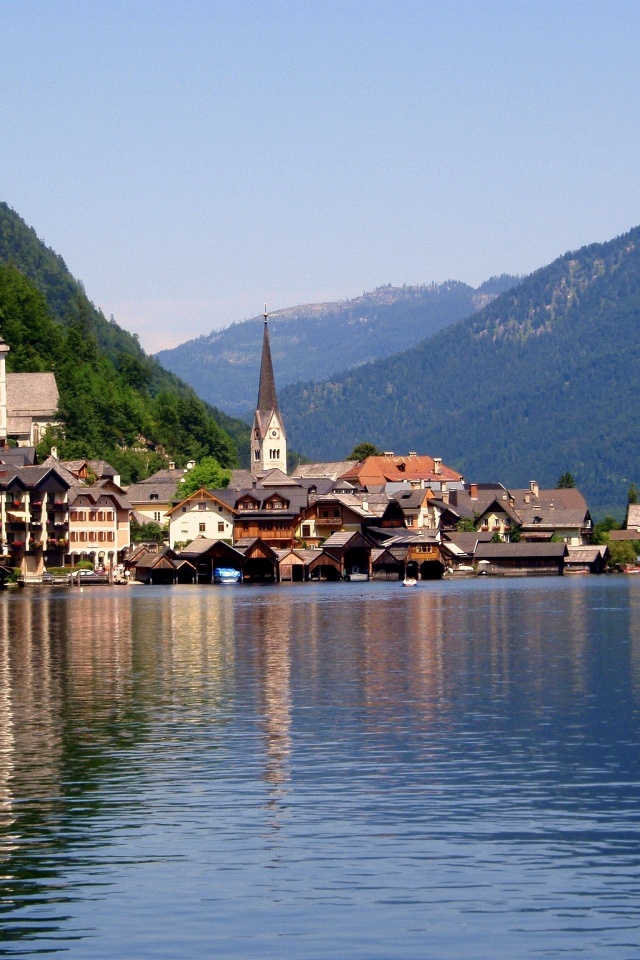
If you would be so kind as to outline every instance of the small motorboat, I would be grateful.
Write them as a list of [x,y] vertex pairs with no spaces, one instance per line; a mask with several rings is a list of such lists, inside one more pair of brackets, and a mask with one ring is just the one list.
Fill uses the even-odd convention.
[[410,577],[406,577],[403,581],[403,585],[406,587],[412,587],[416,585],[417,581],[415,578]]
[[214,569],[214,574],[213,576],[215,584],[235,584],[241,582],[242,578],[242,574],[241,571],[231,568],[218,567]]

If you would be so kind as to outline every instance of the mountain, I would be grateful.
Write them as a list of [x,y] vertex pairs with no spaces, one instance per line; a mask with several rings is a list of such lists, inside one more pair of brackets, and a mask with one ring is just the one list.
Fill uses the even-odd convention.
[[233,466],[238,460],[237,447],[248,450],[249,428],[204,404],[188,386],[143,352],[136,338],[108,320],[88,299],[80,282],[71,275],[62,258],[40,241],[35,232],[5,203],[0,203],[0,333],[11,347],[7,363],[8,371],[54,370],[60,392],[60,408],[65,420],[65,435],[56,441],[62,457],[103,457],[119,468],[125,482],[137,479],[164,463],[165,455],[179,462],[214,454],[224,465]]
[[342,459],[358,441],[367,440],[387,450],[429,452],[462,471],[469,480],[498,480],[518,487],[533,478],[550,487],[564,471],[571,471],[594,509],[623,508],[629,483],[640,480],[640,419],[637,413],[640,390],[640,227],[607,243],[594,244],[564,255],[501,295],[475,315],[450,326],[411,349],[319,383],[293,384],[281,391],[280,403],[291,443],[313,458]]
[[[275,312],[269,318],[271,347],[278,388],[301,379],[322,379],[414,345],[454,321],[470,315],[517,282],[518,278],[503,275],[487,281],[477,289],[455,281],[434,285],[396,288],[388,285],[352,300],[295,307]],[[237,323],[157,354],[160,363],[190,384],[205,400],[235,415],[252,415],[255,406],[262,339],[262,317]]]

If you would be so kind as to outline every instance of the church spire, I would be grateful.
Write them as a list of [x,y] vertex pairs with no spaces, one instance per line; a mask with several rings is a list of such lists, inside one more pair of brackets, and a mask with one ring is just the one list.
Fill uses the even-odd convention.
[[287,468],[287,453],[286,434],[278,406],[269,339],[267,309],[265,304],[262,354],[257,408],[255,413],[251,441],[251,473],[254,478],[275,468],[285,473]]
[[264,314],[264,323],[262,353],[259,386],[257,409],[262,412],[273,411],[278,411],[277,397],[272,362],[269,339],[267,307],[265,303]]

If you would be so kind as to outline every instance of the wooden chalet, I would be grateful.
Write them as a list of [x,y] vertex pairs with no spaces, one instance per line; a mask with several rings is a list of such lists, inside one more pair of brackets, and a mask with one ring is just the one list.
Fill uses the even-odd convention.
[[371,553],[371,544],[358,531],[351,533],[345,532],[335,533],[325,542],[319,555],[309,565],[310,579],[343,579],[355,574],[367,574],[370,578],[372,574]]
[[563,575],[565,559],[568,555],[567,545],[563,542],[535,542],[499,543],[490,542],[477,544],[474,558],[478,573],[484,573],[498,576]]
[[193,567],[195,571],[195,583],[214,583],[214,571],[216,567],[223,567],[230,568],[243,572],[246,559],[244,553],[222,540],[213,540],[203,537],[198,537],[185,548],[177,554],[177,561],[188,561]]
[[272,488],[265,488],[257,486],[235,494],[233,506],[236,511],[233,538],[235,543],[240,540],[259,539],[274,549],[294,548],[296,533],[302,512],[307,505],[307,491],[299,486]]
[[310,580],[309,569],[310,563],[321,555],[322,551],[319,549],[310,549],[296,548],[294,549],[277,550],[279,573],[279,580],[285,582],[303,582]]
[[382,547],[373,547],[371,553],[372,579],[381,580],[401,580],[405,578],[406,558],[408,551],[408,547],[390,547],[386,548]]
[[609,548],[605,545],[569,546],[564,569],[565,574],[601,574],[605,572],[609,555]]
[[277,551],[259,537],[240,539],[234,545],[234,549],[242,554],[244,558],[244,563],[242,569],[244,582],[275,582],[279,580],[279,559]]

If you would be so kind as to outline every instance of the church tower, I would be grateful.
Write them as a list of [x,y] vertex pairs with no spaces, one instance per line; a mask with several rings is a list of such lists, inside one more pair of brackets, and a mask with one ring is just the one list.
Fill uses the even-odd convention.
[[257,408],[254,418],[251,441],[251,473],[253,477],[275,468],[287,472],[287,455],[286,434],[278,406],[270,347],[268,327],[268,316],[265,304],[262,354]]

